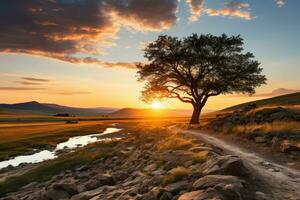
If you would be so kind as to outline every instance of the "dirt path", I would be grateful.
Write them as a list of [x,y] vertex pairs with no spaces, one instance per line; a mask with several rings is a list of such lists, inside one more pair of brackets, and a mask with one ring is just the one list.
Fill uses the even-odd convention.
[[258,176],[259,180],[261,178],[265,188],[266,186],[270,192],[271,199],[278,200],[300,200],[300,171],[292,169],[287,166],[282,165],[274,162],[270,162],[261,156],[255,153],[250,152],[247,150],[236,146],[228,142],[223,141],[217,138],[210,135],[205,134],[195,130],[183,130],[177,129],[177,131],[187,134],[192,135],[201,140],[222,149],[227,153],[238,156],[243,160],[245,164],[252,172],[254,176]]

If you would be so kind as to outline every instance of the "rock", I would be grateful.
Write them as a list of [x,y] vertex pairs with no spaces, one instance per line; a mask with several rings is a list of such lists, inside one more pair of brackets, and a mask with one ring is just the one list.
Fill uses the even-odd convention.
[[195,191],[182,194],[178,199],[179,200],[223,200],[223,197],[219,194],[211,191],[207,192],[203,190],[197,190],[199,191]]
[[191,151],[195,153],[198,153],[202,151],[213,151],[213,149],[209,147],[200,146],[194,147],[193,147],[188,150]]
[[233,176],[215,175],[208,175],[206,176],[201,178],[194,182],[192,187],[197,190],[202,189],[206,189],[210,187],[214,187],[220,185],[223,187],[223,186],[230,185],[234,186],[235,189],[240,190],[242,187],[243,189],[243,183],[246,182],[242,180],[237,177]]
[[173,194],[177,194],[178,193],[182,190],[184,190],[188,188],[189,184],[185,179],[184,181],[174,182],[176,183],[168,184],[168,185],[164,187],[164,191],[165,190]]
[[8,196],[10,197],[5,197],[0,200],[19,200],[19,198],[15,196]]
[[162,175],[166,174],[166,171],[164,169],[160,168],[159,169],[151,173],[154,175]]
[[200,191],[195,191],[182,194],[178,199],[179,200],[198,200],[201,195],[202,195],[204,191],[202,190],[198,190]]
[[192,155],[192,153],[188,151],[181,150],[178,150],[174,151],[169,151],[165,152],[161,155],[161,159],[165,162],[167,162],[167,163],[164,167],[164,169],[169,170],[178,166],[181,166],[183,162],[184,163],[188,162],[190,159],[190,155]]
[[295,151],[300,152],[300,144],[295,143],[288,140],[284,140],[281,144],[281,152],[285,153],[289,153],[293,151]]
[[112,172],[112,176],[113,180],[122,181],[128,178],[129,176],[129,174],[123,171],[118,171],[113,173]]
[[78,193],[77,184],[76,186],[76,181],[74,179],[70,178],[68,179],[58,183],[53,184],[52,187],[53,189],[57,190],[61,190],[65,191],[71,196]]
[[269,199],[266,194],[265,194],[261,192],[256,192],[255,195],[255,200],[268,200]]
[[87,200],[91,199],[91,198],[96,196],[102,193],[105,188],[105,186],[101,186],[103,187],[100,187],[96,189],[80,193],[76,195],[72,196],[71,200]]
[[26,189],[25,190],[32,188],[38,184],[37,182],[32,182],[22,187],[22,189]]
[[105,185],[113,185],[115,184],[115,180],[113,178],[110,174],[100,174],[98,175],[97,175],[85,183],[84,185],[87,190],[91,190],[99,187]]
[[264,137],[258,136],[260,137],[255,137],[254,140],[256,143],[266,143],[267,141],[268,140]]
[[45,199],[56,200],[60,200],[69,199],[70,197],[70,196],[67,191],[56,189],[51,189],[47,190],[44,196],[45,196]]
[[243,188],[243,183],[245,183],[246,182],[234,176],[214,175],[209,175],[204,177],[203,177],[194,182],[193,187],[195,190],[214,188],[218,190],[218,191],[222,191],[221,193],[225,196],[231,199],[242,199],[241,195],[240,193]]
[[160,200],[172,200],[173,196],[172,194],[168,192],[164,192],[159,199]]
[[201,167],[203,174],[207,175],[216,174],[230,175],[239,176],[244,176],[249,174],[248,170],[244,165],[241,159],[235,156],[229,155],[225,155],[227,156],[221,156],[214,158],[211,159],[205,162]]
[[281,140],[276,136],[275,136],[273,137],[272,138],[271,142],[272,146],[272,150],[273,149],[277,151],[280,151],[281,144]]
[[155,163],[151,164],[145,167],[144,170],[144,171],[149,172],[155,171],[157,169],[157,165],[158,164]]
[[75,184],[59,183],[52,186],[54,187],[52,188],[65,191],[70,195],[72,196],[73,195],[78,193],[78,192],[77,188]]
[[103,185],[102,184],[102,183],[98,181],[99,180],[93,178],[93,179],[90,180],[84,183],[84,188],[86,188],[86,190],[92,190],[97,188]]
[[164,192],[165,191],[161,188],[159,187],[155,187],[153,188],[147,193],[143,195],[141,199],[146,199],[153,200],[151,199],[155,200],[159,199]]

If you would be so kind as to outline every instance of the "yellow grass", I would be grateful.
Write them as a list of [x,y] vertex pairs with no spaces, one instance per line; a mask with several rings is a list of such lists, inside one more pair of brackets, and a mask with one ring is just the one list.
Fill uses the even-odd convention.
[[171,134],[167,137],[166,137],[160,141],[158,143],[156,147],[158,151],[175,150],[181,150],[188,149],[194,146],[195,145],[191,139],[184,138],[180,135],[174,133],[172,134]]
[[179,181],[180,180],[186,176],[187,176],[192,172],[188,169],[183,167],[179,167],[175,168],[169,171],[167,175],[163,177],[162,182],[163,186],[164,185],[168,184]]
[[40,123],[28,124],[13,126],[4,126],[0,128],[0,161],[5,160],[17,155],[30,153],[34,151],[34,149],[42,149],[52,147],[61,142],[67,141],[69,137],[80,135],[84,135],[98,133],[104,130],[104,126],[102,126],[102,123],[92,121],[90,122],[81,122],[77,124],[67,124],[62,122],[50,123]]
[[201,152],[193,154],[192,156],[192,160],[197,163],[204,163],[206,160],[207,162],[207,160],[209,156],[209,152],[207,151],[201,151]]
[[300,123],[298,122],[282,122],[279,121],[271,123],[258,124],[240,125],[233,128],[233,132],[240,133],[252,132],[256,130],[259,130],[264,133],[277,132],[289,132],[294,131],[292,132],[299,131],[300,131]]

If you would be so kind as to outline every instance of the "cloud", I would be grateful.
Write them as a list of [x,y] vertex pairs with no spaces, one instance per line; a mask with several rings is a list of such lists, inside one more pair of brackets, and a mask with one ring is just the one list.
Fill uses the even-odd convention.
[[285,5],[286,1],[284,0],[275,0],[278,7],[281,7]]
[[46,83],[52,81],[48,79],[39,78],[27,77],[20,77],[21,80],[19,81],[15,81],[15,82],[20,84],[23,85],[42,85]]
[[15,81],[18,83],[24,85],[41,85],[44,84],[40,82],[36,82],[24,81]]
[[27,81],[36,82],[48,82],[51,80],[39,78],[27,77],[22,77],[20,78]]
[[24,90],[22,91],[35,90],[44,90],[45,88],[28,87],[0,87],[0,91],[20,91]]
[[232,2],[227,3],[222,7],[224,8],[218,9],[208,8],[204,10],[205,13],[210,16],[224,16],[240,18],[246,20],[251,20],[252,18],[252,16],[250,10],[250,6],[248,3],[236,2],[232,1]]
[[59,92],[58,94],[63,95],[78,95],[91,94],[90,92],[78,91],[67,91],[63,92]]
[[189,6],[191,15],[190,14],[189,20],[190,22],[194,22],[197,21],[200,16],[202,11],[203,11],[204,5],[204,0],[186,0],[186,1]]
[[135,63],[125,63],[121,62],[113,63],[103,61],[95,58],[95,56],[100,55],[104,48],[113,44],[117,34],[121,27],[132,29],[139,31],[158,31],[169,28],[176,23],[177,19],[176,15],[178,4],[178,0],[88,0],[33,0],[29,1],[19,0],[2,0],[0,6],[0,24],[1,28],[0,37],[0,52],[5,53],[21,53],[47,57],[74,63],[89,63],[98,64],[105,67],[127,67],[131,68]]

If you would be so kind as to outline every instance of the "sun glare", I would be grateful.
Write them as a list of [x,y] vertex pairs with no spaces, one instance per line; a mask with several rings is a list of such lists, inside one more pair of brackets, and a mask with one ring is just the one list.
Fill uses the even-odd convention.
[[162,106],[160,102],[153,102],[152,105],[153,110],[154,109],[158,109],[162,108]]

